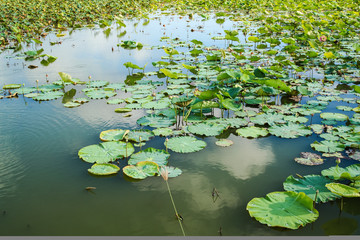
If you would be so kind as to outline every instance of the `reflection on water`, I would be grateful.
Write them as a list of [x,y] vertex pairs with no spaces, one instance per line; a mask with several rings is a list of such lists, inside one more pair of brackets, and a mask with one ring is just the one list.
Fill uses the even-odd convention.
[[326,235],[350,235],[354,233],[358,227],[358,223],[356,219],[351,218],[339,217],[340,218],[333,219],[325,223],[322,227]]

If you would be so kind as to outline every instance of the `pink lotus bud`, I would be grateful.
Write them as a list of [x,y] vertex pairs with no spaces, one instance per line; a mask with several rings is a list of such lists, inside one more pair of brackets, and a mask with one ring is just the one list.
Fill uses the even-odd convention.
[[324,35],[323,35],[319,37],[319,41],[321,42],[325,42],[327,39],[328,38]]

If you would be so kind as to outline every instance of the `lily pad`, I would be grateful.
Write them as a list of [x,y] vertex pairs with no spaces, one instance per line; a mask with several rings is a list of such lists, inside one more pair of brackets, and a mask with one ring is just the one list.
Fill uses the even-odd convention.
[[61,97],[65,94],[64,93],[57,91],[48,91],[50,92],[41,93],[36,96],[33,97],[33,100],[42,101],[47,101],[56,99]]
[[[324,202],[332,201],[341,197],[333,193],[328,190],[325,185],[332,182],[331,180],[323,176],[317,175],[307,175],[302,178],[298,179],[291,176],[288,177],[283,184],[284,190],[289,191],[299,192],[303,192],[313,200],[315,201],[315,194],[317,203],[321,202],[326,203]],[[316,193],[317,189],[319,191],[317,195]]]
[[133,141],[138,143],[140,142],[144,142],[150,140],[150,138],[154,137],[154,135],[152,131],[143,129],[138,129],[140,130],[132,130],[127,134],[128,140]]
[[310,145],[312,146],[311,147],[320,152],[330,153],[339,152],[337,151],[342,151],[345,149],[345,145],[336,141],[334,141],[324,140],[320,142],[316,141]]
[[82,104],[74,102],[70,101],[72,102],[68,102],[62,105],[65,107],[70,108],[78,107]]
[[113,90],[107,90],[95,88],[92,88],[92,89],[88,91],[85,93],[89,98],[94,99],[99,99],[108,98],[112,97],[116,95],[116,92]]
[[21,84],[6,84],[8,85],[4,85],[3,88],[4,89],[8,90],[9,89],[17,89],[21,87]]
[[233,143],[234,142],[228,139],[220,139],[214,143],[217,145],[223,147],[227,147],[232,145]]
[[325,185],[331,192],[341,196],[344,197],[360,197],[360,190],[356,188],[351,187],[347,185],[339,183],[330,183]]
[[133,110],[130,108],[116,108],[115,111],[117,113],[125,113],[130,112]]
[[167,171],[167,176],[170,178],[176,177],[182,174],[182,170],[176,167],[168,166],[161,166],[160,170],[159,168],[159,173],[158,173],[160,177],[162,171]]
[[139,162],[135,165],[129,165],[124,167],[123,169],[123,173],[128,176],[135,179],[144,179],[149,176],[153,176],[159,173],[158,172],[159,167],[155,162],[147,161],[142,161],[140,162]]
[[317,210],[313,207],[313,203],[312,199],[302,192],[298,193],[292,192],[274,192],[267,194],[265,198],[254,198],[248,203],[246,208],[249,212],[250,216],[255,218],[259,222],[267,225],[273,227],[280,227],[292,229],[298,229],[298,228],[314,221],[318,218],[319,214]]
[[198,124],[196,124],[188,126],[188,131],[194,134],[209,136],[215,136],[221,134],[227,127],[227,125],[218,124],[200,123]]
[[100,88],[108,85],[109,83],[108,81],[94,80],[96,81],[91,81],[87,83],[88,87],[91,88]]
[[325,112],[326,113],[321,113],[320,116],[322,119],[329,120],[340,121],[344,121],[348,120],[348,116],[344,114],[339,113],[335,113]]
[[114,141],[120,141],[124,138],[125,132],[125,130],[119,129],[109,129],[111,130],[102,131],[100,134],[100,138],[103,142]]
[[164,150],[161,150],[153,148],[152,149],[151,147],[136,153],[132,155],[128,162],[130,165],[134,165],[142,161],[149,161],[157,163],[159,166],[163,166],[167,164],[170,156],[171,155]]
[[303,125],[297,124],[290,122],[288,124],[280,125],[281,126],[275,125],[271,126],[268,130],[271,134],[279,137],[286,138],[296,138],[302,136],[311,135],[312,133],[313,132],[309,129],[310,128]]
[[255,138],[267,136],[269,133],[267,129],[265,128],[258,127],[252,126],[248,127],[246,127],[238,129],[236,131],[237,134],[243,137],[248,137]]
[[96,163],[87,171],[95,175],[107,175],[116,174],[120,169],[119,167],[113,164],[98,164]]
[[345,168],[339,167],[337,164],[337,166],[322,170],[321,173],[324,176],[331,178],[335,180],[344,179],[352,180],[355,181],[360,180],[360,164],[354,164]]
[[175,124],[175,120],[174,118],[170,118],[154,115],[149,115],[142,117],[137,120],[137,123],[141,125],[153,127],[159,128],[157,127],[167,127],[171,126]]
[[155,136],[169,136],[173,134],[173,130],[169,128],[156,128],[158,129],[154,129],[153,132]]
[[318,154],[307,152],[301,152],[301,156],[302,157],[293,159],[298,163],[300,164],[312,166],[317,165],[323,164],[323,160]]
[[80,149],[78,153],[79,157],[86,162],[93,163],[108,163],[124,157],[129,156],[134,152],[134,148],[131,143],[119,142],[103,142],[103,143],[92,145],[87,146]]
[[196,152],[201,150],[207,146],[206,142],[199,140],[194,137],[190,136],[181,136],[179,137],[174,137],[167,140],[169,141],[165,141],[164,145],[171,150],[175,152],[182,153],[187,153]]

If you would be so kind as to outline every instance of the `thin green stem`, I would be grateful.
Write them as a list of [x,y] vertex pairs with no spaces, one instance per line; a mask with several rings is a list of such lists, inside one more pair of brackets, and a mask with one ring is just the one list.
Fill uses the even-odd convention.
[[181,221],[179,217],[179,215],[176,208],[171,192],[169,185],[167,180],[165,180],[168,190],[171,200],[174,210],[180,226],[184,237],[185,235],[186,237]]

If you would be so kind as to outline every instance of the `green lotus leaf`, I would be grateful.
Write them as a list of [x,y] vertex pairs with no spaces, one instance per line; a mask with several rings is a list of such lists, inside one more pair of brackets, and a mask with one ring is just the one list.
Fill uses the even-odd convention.
[[325,185],[332,193],[339,195],[343,197],[360,197],[360,190],[349,186],[344,184],[338,183],[330,183]]
[[134,152],[134,148],[131,143],[119,142],[103,142],[103,143],[92,145],[87,146],[80,149],[78,153],[79,157],[83,160],[90,163],[108,163],[124,157],[129,156]]
[[55,91],[60,90],[64,88],[64,86],[55,84],[44,84],[46,85],[42,85],[38,87],[38,90],[44,92]]
[[311,144],[311,147],[320,152],[331,153],[335,152],[342,151],[345,149],[345,145],[341,143],[334,141],[332,141],[324,140],[320,142],[316,141],[315,142]]
[[227,118],[222,120],[224,121],[221,121],[221,124],[225,124],[228,125],[233,128],[238,128],[242,126],[246,126],[248,123],[249,122],[245,119],[241,118],[237,118],[233,117],[234,118]]
[[153,130],[152,130],[155,136],[169,136],[173,134],[173,130],[169,128],[158,128]]
[[150,101],[142,104],[141,106],[146,109],[165,109],[169,107],[170,105],[170,101],[167,99],[162,99],[158,101]]
[[326,139],[324,140],[335,141],[339,140],[339,137],[333,135],[333,134],[328,133],[324,133],[319,135],[320,137]]
[[116,99],[111,99],[107,101],[107,104],[120,104],[124,102],[124,99],[114,98]]
[[194,99],[193,98],[181,96],[182,97],[175,97],[171,99],[171,102],[176,105],[180,107],[186,107],[192,102],[193,102]]
[[164,145],[171,150],[175,152],[182,153],[187,153],[196,152],[201,150],[207,146],[205,145],[207,145],[205,141],[199,140],[194,137],[190,136],[181,136],[179,137],[174,137],[167,140],[169,141],[165,141]]
[[[313,200],[315,201],[315,195],[316,197],[316,203],[323,202],[323,203],[334,200],[341,197],[329,191],[329,189],[325,187],[325,185],[332,182],[331,180],[323,176],[317,175],[307,175],[302,178],[298,179],[291,176],[288,177],[283,184],[284,190],[289,191],[299,192],[303,192]],[[318,189],[318,195],[316,192]]]
[[48,91],[50,92],[41,93],[36,96],[35,96],[31,99],[38,101],[47,101],[56,99],[61,97],[65,94],[64,93],[57,91]]
[[125,113],[130,112],[133,110],[130,108],[116,108],[115,111],[117,113]]
[[150,140],[150,138],[154,137],[154,135],[152,131],[143,129],[138,129],[140,130],[132,130],[127,134],[128,140],[133,141],[138,143],[140,142],[144,142]]
[[87,83],[87,86],[90,88],[100,88],[108,85],[110,83],[107,81],[95,80],[97,81],[91,81]]
[[149,176],[153,176],[159,173],[158,172],[159,167],[155,162],[147,161],[142,161],[140,162],[139,162],[135,165],[129,165],[124,167],[123,169],[123,173],[128,176],[135,179],[144,179]]
[[300,164],[312,166],[317,165],[323,164],[323,160],[318,154],[307,152],[301,152],[301,156],[302,157],[293,159],[298,163]]
[[335,180],[344,179],[346,179],[354,181],[360,180],[360,164],[354,164],[344,168],[337,166],[322,170],[321,173],[324,176],[331,178]]
[[18,94],[25,94],[23,95],[30,93],[31,93],[37,90],[35,87],[24,87],[20,88],[17,90]]
[[171,126],[175,124],[175,120],[174,118],[170,118],[154,115],[148,115],[143,117],[142,117],[137,120],[137,123],[144,126],[157,127],[155,128],[162,127],[167,127]]
[[188,126],[188,131],[194,134],[209,136],[216,136],[222,133],[227,127],[227,125],[219,124],[200,123],[196,124]]
[[122,89],[125,85],[122,83],[110,83],[112,84],[108,84],[107,87],[110,88],[118,90]]
[[228,139],[220,139],[214,143],[217,145],[223,147],[227,147],[232,145],[233,143],[234,142]]
[[171,155],[164,150],[161,150],[153,148],[152,149],[151,147],[136,153],[132,155],[128,162],[129,165],[134,165],[142,161],[149,161],[157,163],[159,166],[163,166],[167,164],[170,156]]
[[352,107],[348,106],[337,106],[336,108],[343,111],[351,111],[354,109]]
[[276,113],[266,113],[264,114],[260,114],[254,117],[252,117],[251,116],[250,121],[256,124],[263,125],[267,124],[271,126],[272,125],[278,124],[282,124],[286,123],[284,119],[284,115]]
[[243,137],[246,137],[255,138],[267,136],[269,133],[267,129],[265,128],[263,128],[252,126],[248,127],[246,127],[238,129],[236,131],[237,134]]
[[87,171],[95,175],[107,175],[116,174],[120,169],[119,167],[113,164],[106,163],[104,164],[98,164],[96,163]]
[[302,192],[298,193],[292,192],[273,192],[268,194],[267,194],[265,198],[254,198],[248,203],[246,208],[249,212],[250,216],[254,218],[261,223],[273,227],[280,227],[292,229],[298,229],[298,228],[314,221],[318,218],[319,214],[317,210],[313,207],[313,203],[312,199]]
[[308,118],[299,116],[284,116],[284,120],[287,121],[297,123],[306,123],[308,120]]
[[274,125],[267,129],[273,135],[284,138],[296,138],[302,136],[311,135],[312,133],[313,132],[307,127],[306,126],[293,123],[289,122],[288,124],[277,126],[279,125]]
[[73,99],[73,102],[77,103],[81,103],[81,104],[89,102],[90,101],[86,98],[75,98],[77,99]]
[[86,91],[86,93],[85,93],[89,98],[93,99],[97,99],[108,98],[112,97],[116,95],[116,92],[113,90],[109,90],[94,88],[89,89],[91,90]]
[[21,84],[6,84],[8,85],[4,85],[3,88],[4,89],[6,90],[11,89],[17,89],[21,87]]
[[119,129],[112,129],[104,131],[103,130],[100,134],[100,137],[101,141],[105,142],[112,141],[120,141],[124,138],[125,132],[125,130]]
[[166,175],[170,178],[176,177],[182,174],[182,170],[176,167],[168,166],[161,166],[160,170],[159,168],[159,173],[158,173],[160,176],[162,171],[167,171],[168,174]]
[[320,116],[322,119],[328,120],[341,121],[345,121],[349,119],[349,117],[347,115],[339,113],[335,113],[325,112],[326,113],[321,113]]
[[65,107],[70,108],[78,107],[82,104],[74,102],[70,101],[72,102],[68,102],[62,105]]
[[194,103],[196,104],[191,105],[191,107],[193,110],[200,109],[213,108],[217,108],[219,107],[219,103],[212,101],[203,101],[199,102]]

